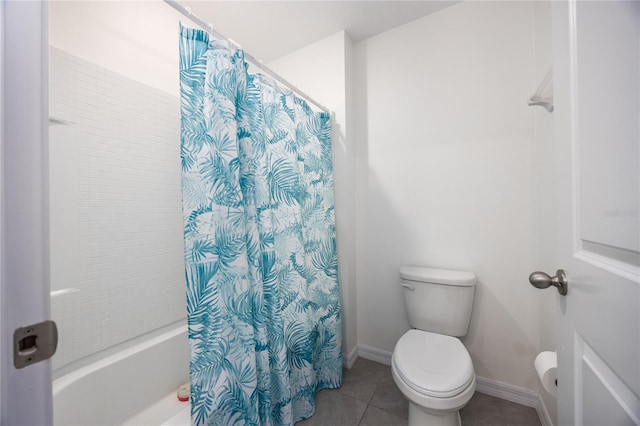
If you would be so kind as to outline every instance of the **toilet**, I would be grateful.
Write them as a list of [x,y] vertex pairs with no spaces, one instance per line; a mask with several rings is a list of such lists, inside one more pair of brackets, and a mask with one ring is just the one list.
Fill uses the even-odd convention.
[[466,335],[470,321],[476,280],[476,275],[472,272],[405,266],[400,269],[404,305],[411,328],[397,342],[392,355],[392,376],[399,389],[409,399],[409,410],[408,425],[413,426],[456,426],[461,424],[459,410],[467,404],[475,392],[476,382],[472,361],[468,352],[458,337]]

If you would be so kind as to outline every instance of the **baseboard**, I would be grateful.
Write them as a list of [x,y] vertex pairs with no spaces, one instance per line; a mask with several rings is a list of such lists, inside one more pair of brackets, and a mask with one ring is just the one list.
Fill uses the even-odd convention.
[[354,365],[357,359],[359,354],[358,351],[358,347],[357,345],[347,354],[343,354],[343,367],[349,369]]
[[539,404],[539,396],[538,392],[517,386],[491,379],[476,376],[476,390],[479,392],[537,409]]
[[540,419],[542,426],[555,426],[550,416],[543,399],[540,393],[538,393],[537,401],[536,410]]
[[364,358],[369,360],[374,361],[387,365],[391,365],[392,352],[390,352],[370,347],[363,345],[358,345],[358,355]]

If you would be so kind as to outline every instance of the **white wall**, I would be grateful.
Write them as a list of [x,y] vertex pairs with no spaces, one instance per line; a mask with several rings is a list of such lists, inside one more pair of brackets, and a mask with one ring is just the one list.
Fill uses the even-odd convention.
[[[4,318],[5,312],[3,303],[4,287],[3,258],[1,255],[4,251],[3,244],[2,225],[0,227],[0,318]],[[4,173],[2,165],[4,161],[2,154],[4,142],[3,122],[4,116],[3,106],[4,102],[0,102],[0,187],[4,189],[4,185],[3,179]],[[0,99],[4,99],[4,31],[0,31]],[[8,345],[0,345],[0,373],[4,368],[8,353],[4,353]],[[5,24],[4,19],[4,0],[0,2],[0,23],[4,29]],[[3,394],[4,391],[2,386],[0,386],[0,419],[3,419],[2,414],[2,408],[4,399]],[[3,214],[4,209],[0,200],[0,223],[4,222]],[[4,339],[5,328],[0,327],[0,332]]]
[[52,47],[50,57],[50,115],[71,124],[50,126],[50,206],[51,240],[51,287],[53,291],[69,288],[79,291],[52,296],[52,315],[60,330],[59,350],[52,362],[55,369],[186,318],[180,177],[179,132],[180,119],[178,98]]
[[[536,186],[536,236],[537,260],[535,268],[553,274],[560,266],[555,264],[556,219],[555,198],[555,156],[553,132],[553,114],[540,107],[534,107],[535,152]],[[536,1],[534,5],[535,67],[535,88],[540,83],[552,66],[551,14],[549,1]],[[558,301],[558,292],[551,288],[543,291],[538,291],[538,351],[556,350],[556,305]],[[544,390],[538,380],[537,387],[552,422],[557,425],[557,400]]]
[[178,60],[179,20],[192,25],[179,13],[161,1],[53,1],[49,3],[50,25],[49,42],[53,46],[147,85],[177,96],[179,92]]
[[[555,236],[556,210],[554,204],[551,200],[555,199],[554,165],[553,126],[553,114],[540,107],[534,107],[535,129],[535,166],[537,171],[536,176],[536,208],[537,224],[536,235],[537,257],[537,268],[552,274],[558,267],[555,263]],[[535,2],[535,77],[536,87],[540,83],[552,66],[551,25],[550,2]],[[549,291],[539,291],[539,322],[540,350],[555,350],[556,345],[554,324],[556,315],[557,292]]]
[[537,294],[526,279],[536,264],[534,196],[535,192],[533,111],[525,103],[534,90],[534,64],[533,5],[525,2],[464,2],[355,44],[357,133],[356,222],[358,339],[361,345],[390,353],[399,337],[409,328],[403,307],[398,272],[401,265],[419,265],[475,271],[478,280],[471,326],[464,343],[471,353],[477,376],[529,389],[536,389],[533,361],[537,351]]
[[342,31],[272,62],[267,65],[333,112],[332,128],[337,238],[343,326],[343,350],[346,360],[354,351],[357,343],[356,314],[355,242],[354,167],[354,153],[352,115],[351,68],[350,55],[352,44],[347,34]]

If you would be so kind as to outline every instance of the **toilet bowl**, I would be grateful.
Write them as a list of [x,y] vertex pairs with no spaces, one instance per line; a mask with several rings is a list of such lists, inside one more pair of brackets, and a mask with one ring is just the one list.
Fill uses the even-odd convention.
[[402,267],[400,273],[406,311],[410,325],[415,328],[406,332],[397,342],[392,355],[392,376],[397,386],[409,401],[409,426],[457,426],[461,424],[459,410],[467,404],[475,392],[476,383],[472,360],[467,350],[457,337],[466,335],[470,320],[476,277],[471,272],[415,267]]
[[432,426],[449,426],[460,425],[459,410],[466,405],[475,392],[475,376],[471,359],[467,351],[457,338],[419,330],[408,330],[397,343],[392,356],[392,372],[393,378],[399,389],[409,399],[409,425]]

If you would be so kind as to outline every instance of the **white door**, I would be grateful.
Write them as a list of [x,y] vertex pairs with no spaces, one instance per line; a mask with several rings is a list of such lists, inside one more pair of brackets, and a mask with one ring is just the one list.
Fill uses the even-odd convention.
[[[0,156],[1,209],[0,246],[1,259],[0,304],[0,378],[0,425],[50,425],[52,420],[50,360],[37,362],[20,369],[14,367],[13,338],[14,330],[49,319],[48,209],[47,200],[48,157],[46,153],[48,122],[47,54],[48,50],[47,2],[33,1],[0,0],[0,75],[2,100],[0,126],[2,137]],[[41,345],[42,336],[37,335],[36,344]],[[27,329],[24,334],[32,333]]]
[[560,425],[640,425],[640,223],[639,212],[640,177],[640,3],[636,1],[570,1],[552,2],[555,106],[554,114],[556,158],[558,199],[554,201],[558,212],[557,267],[565,270],[568,277],[568,295],[559,297],[558,326],[558,419]]

